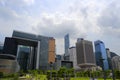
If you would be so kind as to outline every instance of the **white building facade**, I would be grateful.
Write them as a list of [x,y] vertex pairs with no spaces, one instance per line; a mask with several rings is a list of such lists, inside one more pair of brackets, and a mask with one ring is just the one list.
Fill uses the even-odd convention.
[[68,51],[69,55],[69,61],[72,61],[73,63],[73,67],[75,70],[79,70],[80,68],[77,64],[77,60],[76,51],[76,47],[70,47]]

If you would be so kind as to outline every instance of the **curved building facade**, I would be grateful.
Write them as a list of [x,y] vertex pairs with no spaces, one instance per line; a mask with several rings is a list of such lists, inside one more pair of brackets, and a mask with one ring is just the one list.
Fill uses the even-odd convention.
[[[96,62],[97,66],[99,66],[103,67],[104,70],[108,70],[109,68],[107,56],[106,50],[105,46],[103,42],[99,40],[98,40],[94,42],[95,48],[95,52]],[[103,58],[103,62],[102,60]]]

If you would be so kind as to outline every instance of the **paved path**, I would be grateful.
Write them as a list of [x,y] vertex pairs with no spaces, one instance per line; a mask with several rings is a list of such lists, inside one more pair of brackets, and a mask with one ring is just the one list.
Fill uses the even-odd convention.
[[90,80],[98,80],[96,78],[92,79],[94,78],[90,78]]

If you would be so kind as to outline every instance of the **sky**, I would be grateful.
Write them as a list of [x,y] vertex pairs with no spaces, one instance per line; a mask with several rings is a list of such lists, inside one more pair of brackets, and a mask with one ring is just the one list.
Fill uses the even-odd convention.
[[94,41],[99,40],[103,41],[105,43],[105,47],[110,49],[110,51],[114,52],[120,55],[120,6],[120,0],[0,0],[0,43],[3,43],[6,36],[11,38],[13,31],[13,30],[17,30],[25,32],[32,33],[37,35],[41,35],[53,37],[56,39],[56,53],[59,54],[63,54],[64,52],[64,37],[68,32],[70,36],[70,46],[75,46],[75,44],[77,40],[77,38],[84,38],[85,40],[89,40],[93,42],[94,44]]

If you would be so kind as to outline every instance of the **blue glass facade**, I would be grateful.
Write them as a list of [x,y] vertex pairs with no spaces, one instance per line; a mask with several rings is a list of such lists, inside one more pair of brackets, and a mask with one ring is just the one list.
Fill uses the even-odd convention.
[[[107,57],[106,50],[104,43],[101,41],[99,40],[94,42],[95,46],[95,52],[96,62],[97,66],[101,66],[102,67],[103,65],[104,70],[108,70],[109,68]],[[101,58],[102,59],[104,59],[102,64]]]
[[65,43],[65,53],[68,53],[69,45],[69,34],[65,35],[64,39]]

